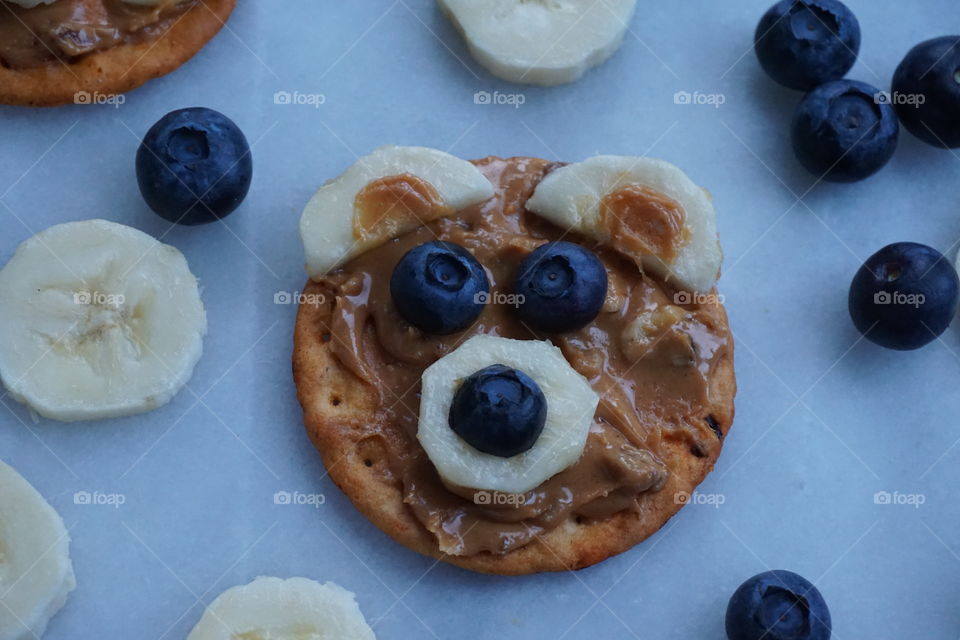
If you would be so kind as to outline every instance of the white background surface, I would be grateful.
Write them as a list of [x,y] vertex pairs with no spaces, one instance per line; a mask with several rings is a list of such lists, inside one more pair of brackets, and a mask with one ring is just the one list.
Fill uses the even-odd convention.
[[[960,374],[958,326],[918,353],[890,353],[859,339],[846,312],[847,287],[860,261],[889,242],[913,239],[952,253],[960,236],[957,155],[925,146],[904,132],[892,165],[870,181],[852,186],[817,184],[793,160],[787,128],[798,96],[764,77],[751,51],[752,35],[768,0],[655,2],[642,0],[623,48],[612,60],[574,85],[544,90],[502,84],[477,66],[431,0],[241,2],[225,31],[182,69],[128,95],[122,107],[0,108],[0,260],[33,233],[55,223],[98,216],[138,227],[182,249],[201,282],[211,330],[193,379],[170,405],[146,415],[94,424],[33,423],[28,411],[6,397],[0,415],[0,456],[27,477],[62,514],[70,530],[79,587],[49,629],[49,640],[184,638],[208,602],[226,588],[263,574],[333,580],[353,591],[379,638],[629,638],[722,640],[726,600],[743,579],[769,568],[791,568],[816,582],[832,608],[836,638],[956,638],[960,632],[960,503],[956,495],[960,473]],[[674,161],[715,195],[726,258],[722,284],[737,341],[737,418],[716,470],[700,491],[723,496],[723,506],[688,506],[651,541],[580,573],[504,578],[472,574],[408,552],[367,522],[331,483],[303,431],[289,366],[295,307],[272,304],[275,291],[298,291],[305,281],[297,225],[300,209],[318,185],[343,171],[355,158],[384,143],[432,145],[465,158],[517,154],[575,161],[597,153],[648,154]],[[222,224],[174,229],[150,212],[137,191],[133,162],[139,136],[171,109],[197,105],[223,110],[243,128],[254,148],[254,183],[246,203]],[[960,30],[960,19],[951,0],[849,0],[863,27],[862,59],[850,75],[886,89],[895,67],[912,44]],[[522,108],[473,104],[479,90],[524,93]],[[873,494],[881,490],[924,495],[922,507],[874,505]],[[272,103],[277,90],[325,94],[321,108]],[[279,490],[326,494],[321,507],[274,505]],[[74,505],[77,490],[124,494],[122,507]],[[679,90],[724,94],[722,107],[674,105]]]

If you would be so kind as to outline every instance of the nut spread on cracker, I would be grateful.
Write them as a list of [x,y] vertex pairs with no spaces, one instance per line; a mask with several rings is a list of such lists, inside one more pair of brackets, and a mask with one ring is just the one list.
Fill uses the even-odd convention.
[[470,162],[424,147],[384,147],[361,159],[342,176],[324,185],[304,210],[301,227],[310,278],[295,330],[294,371],[307,429],[334,480],[369,519],[409,548],[476,571],[511,574],[580,568],[620,553],[650,536],[678,511],[715,463],[733,418],[733,346],[725,312],[713,291],[722,259],[711,198],[675,166],[650,159],[602,156],[569,166],[533,158],[491,158]]
[[169,73],[187,61],[217,33],[232,12],[236,0],[0,0],[0,104],[51,106],[68,103],[89,104],[134,89],[150,79]]

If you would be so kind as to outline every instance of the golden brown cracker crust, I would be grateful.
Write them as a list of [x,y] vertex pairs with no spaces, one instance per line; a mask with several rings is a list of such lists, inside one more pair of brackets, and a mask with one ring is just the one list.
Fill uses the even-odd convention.
[[196,54],[224,25],[235,5],[236,0],[200,0],[197,4],[173,19],[173,24],[157,37],[140,43],[119,45],[103,51],[90,54],[70,63],[55,61],[40,67],[16,70],[0,67],[0,104],[27,106],[54,106],[76,102],[75,96],[81,92],[115,95],[135,89],[150,80],[175,70]]
[[[359,381],[332,353],[324,306],[304,303],[299,308],[294,335],[293,371],[307,431],[320,454],[331,478],[365,516],[396,541],[413,550],[463,568],[485,573],[513,575],[581,569],[629,549],[657,532],[685,503],[676,496],[692,493],[714,466],[722,447],[722,440],[707,453],[695,448],[688,439],[663,437],[660,456],[671,471],[661,491],[645,493],[638,512],[620,512],[604,519],[578,523],[572,518],[525,546],[502,555],[485,552],[471,556],[451,556],[441,552],[435,537],[419,522],[403,500],[403,483],[389,472],[387,453],[370,434],[367,426],[379,408],[379,396],[372,387]],[[728,345],[708,383],[712,405],[705,407],[706,415],[712,415],[724,436],[733,422],[736,385],[733,363],[733,343],[723,305],[705,307],[714,327],[726,333]],[[306,300],[319,299],[311,294],[323,294],[321,285],[309,281],[304,290]]]

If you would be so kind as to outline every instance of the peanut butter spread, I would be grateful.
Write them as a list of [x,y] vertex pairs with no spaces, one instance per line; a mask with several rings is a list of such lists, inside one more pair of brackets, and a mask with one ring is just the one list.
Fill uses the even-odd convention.
[[[729,347],[727,331],[696,305],[675,306],[673,290],[639,271],[635,263],[618,253],[567,233],[523,208],[539,181],[559,164],[528,158],[488,158],[475,163],[497,188],[493,199],[430,223],[358,256],[320,282],[326,296],[325,338],[337,359],[360,380],[380,393],[380,409],[369,425],[369,433],[388,454],[388,474],[403,487],[404,500],[421,524],[436,536],[441,550],[454,555],[509,552],[571,519],[601,519],[623,510],[641,510],[644,493],[660,491],[670,471],[658,453],[664,440],[681,440],[694,455],[704,456],[719,446],[717,421],[707,413],[710,372]],[[417,440],[420,380],[423,370],[477,332],[518,339],[551,339],[601,397],[582,457],[576,463],[523,496],[502,497],[444,484]],[[391,272],[401,257],[414,246],[438,239],[457,243],[469,249],[489,272],[492,298],[473,327],[452,336],[425,335],[403,321],[392,304],[389,288]],[[597,319],[582,330],[560,335],[537,335],[519,322],[508,298],[519,262],[535,247],[560,237],[592,247],[609,272],[608,300]],[[617,196],[631,213],[655,211],[657,235],[674,235],[677,214],[663,197],[640,189]],[[432,196],[412,176],[402,178],[407,187],[393,183],[388,190],[427,200]]]
[[378,243],[398,235],[401,228],[421,220],[430,220],[454,213],[444,202],[433,186],[408,173],[379,179],[365,186],[356,196],[354,207],[353,235],[358,241]]
[[8,68],[23,69],[38,67],[58,61],[69,63],[84,55],[109,49],[117,45],[141,42],[157,37],[198,0],[173,0],[152,6],[132,4],[121,0],[56,0],[51,4],[41,4],[31,8],[25,8],[13,3],[0,0],[0,64]]
[[630,185],[608,194],[602,199],[599,209],[600,217],[599,224],[609,235],[612,244],[636,255],[651,254],[657,255],[669,263],[675,259],[680,248],[689,238],[682,208],[673,200],[647,187]]

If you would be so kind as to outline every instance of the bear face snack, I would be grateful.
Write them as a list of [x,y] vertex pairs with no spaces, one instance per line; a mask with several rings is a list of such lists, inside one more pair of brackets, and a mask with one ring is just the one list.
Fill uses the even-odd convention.
[[235,0],[0,0],[0,104],[36,106],[53,106],[69,103],[94,104],[104,98],[131,90],[151,79],[172,72],[198,52],[224,25],[235,5]]
[[488,158],[471,163],[428,148],[382,147],[321,188],[303,211],[301,229],[310,277],[295,328],[293,369],[307,430],[334,481],[375,525],[409,548],[471,570],[505,575],[583,568],[624,551],[653,534],[680,509],[716,462],[734,413],[733,341],[715,287],[722,259],[711,198],[676,167],[654,159],[602,156],[567,165],[533,158]]

